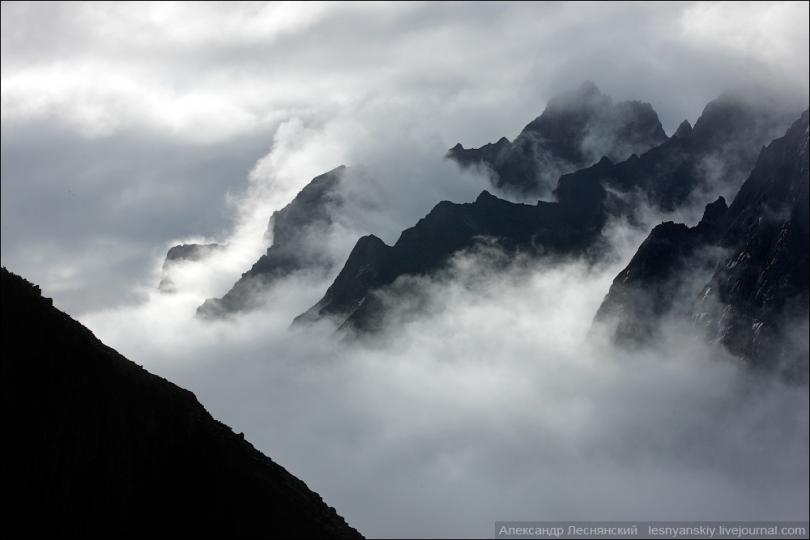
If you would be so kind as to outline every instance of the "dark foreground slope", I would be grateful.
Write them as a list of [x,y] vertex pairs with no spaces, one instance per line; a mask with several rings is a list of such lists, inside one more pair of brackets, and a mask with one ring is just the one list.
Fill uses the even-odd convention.
[[3,508],[0,528],[4,536],[179,537],[361,537],[358,533],[304,484],[221,423],[213,419],[190,392],[145,371],[96,339],[88,329],[53,307],[36,286],[2,268],[2,403],[4,434],[2,465]]
[[803,344],[791,339],[805,331],[808,317],[808,275],[810,269],[808,222],[808,114],[806,110],[786,133],[762,150],[755,167],[728,208],[719,203],[707,209],[707,217],[695,228],[667,222],[655,228],[628,265],[615,280],[597,315],[597,321],[614,324],[615,336],[621,340],[642,343],[654,337],[660,317],[688,315],[709,334],[710,339],[723,344],[731,352],[760,367],[775,368],[803,378],[807,375],[807,334],[803,333]]

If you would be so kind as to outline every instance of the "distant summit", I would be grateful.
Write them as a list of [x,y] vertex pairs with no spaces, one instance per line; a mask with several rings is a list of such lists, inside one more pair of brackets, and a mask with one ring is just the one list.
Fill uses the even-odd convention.
[[171,247],[168,251],[162,266],[162,277],[159,286],[159,291],[167,293],[175,292],[175,285],[169,276],[171,267],[179,263],[186,261],[198,261],[215,252],[223,248],[221,244],[214,243],[208,244],[182,244]]
[[197,310],[198,316],[210,318],[219,317],[257,307],[257,291],[269,286],[279,279],[301,271],[318,272],[328,272],[332,268],[333,260],[323,252],[320,242],[333,221],[332,215],[342,204],[338,188],[348,167],[341,166],[316,177],[284,208],[273,213],[269,221],[267,234],[272,243],[268,249],[223,297],[207,299]]
[[524,195],[544,195],[551,191],[560,175],[591,165],[604,156],[614,161],[622,161],[633,154],[640,154],[666,140],[666,136],[656,113],[650,104],[637,101],[614,102],[609,96],[602,94],[594,83],[587,81],[576,90],[553,97],[542,114],[527,125],[512,143],[505,138],[476,149],[466,149],[459,143],[448,152],[448,156],[463,166],[483,166],[490,175],[494,186],[507,192],[514,192]]
[[[603,228],[610,218],[633,218],[646,204],[666,210],[675,210],[723,186],[735,193],[753,166],[761,147],[772,139],[775,130],[784,128],[790,121],[767,108],[759,108],[728,94],[710,103],[692,130],[683,125],[678,135],[641,154],[616,163],[605,155],[589,166],[560,177],[555,192],[557,202],[539,202],[535,205],[517,204],[499,198],[484,190],[474,203],[458,204],[442,201],[412,227],[404,231],[392,247],[373,236],[366,236],[358,242],[340,273],[319,302],[294,320],[299,323],[325,318],[334,320],[340,328],[368,332],[380,327],[386,311],[378,291],[393,284],[399,277],[429,275],[443,268],[455,252],[475,247],[484,237],[510,254],[519,252],[534,256],[600,256]],[[576,95],[554,100],[541,118],[526,128],[541,131],[562,111],[570,111],[572,104],[610,102],[590,86],[584,86]],[[726,201],[722,198],[708,208],[703,230],[716,222]],[[674,235],[687,235],[685,226],[671,228]]]

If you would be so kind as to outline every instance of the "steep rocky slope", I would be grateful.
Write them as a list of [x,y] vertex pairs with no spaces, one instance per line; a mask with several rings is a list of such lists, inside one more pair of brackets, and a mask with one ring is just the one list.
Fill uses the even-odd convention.
[[644,342],[653,337],[661,316],[689,316],[715,340],[753,365],[780,369],[803,378],[807,371],[807,342],[792,337],[806,332],[808,313],[808,167],[808,114],[806,110],[786,133],[762,150],[755,166],[728,209],[718,203],[707,208],[707,217],[695,228],[666,223],[655,228],[626,268],[617,276],[597,315],[597,321],[613,324],[616,337],[623,341]]
[[130,538],[177,537],[258,538],[289,537],[321,537],[360,538],[359,534],[303,483],[221,423],[213,419],[190,392],[148,372],[97,340],[89,330],[52,306],[50,299],[41,296],[39,288],[2,268],[2,319],[3,355],[0,378],[4,435],[2,458],[3,511],[0,527],[5,537],[28,536],[125,537]]
[[604,156],[614,161],[621,161],[634,154],[641,154],[667,139],[656,113],[650,104],[636,101],[614,102],[609,96],[603,95],[593,83],[586,82],[575,91],[559,95],[551,99],[543,113],[525,127],[512,143],[505,137],[479,148],[466,149],[459,143],[448,152],[448,156],[463,166],[481,166],[487,169],[496,188],[525,195],[544,195],[551,191],[560,175],[591,165]]
[[[483,236],[494,240],[507,250],[547,256],[598,254],[601,230],[611,217],[633,217],[641,206],[648,203],[668,210],[675,209],[719,186],[739,186],[754,163],[761,144],[784,121],[782,115],[733,95],[724,95],[708,105],[693,129],[684,124],[674,137],[643,154],[616,164],[605,156],[592,166],[560,177],[556,192],[557,202],[539,202],[535,205],[518,204],[499,199],[485,191],[475,202],[467,204],[440,203],[413,227],[404,231],[393,247],[372,236],[362,238],[350,255],[343,269],[318,303],[295,320],[299,323],[329,317],[345,328],[370,329],[376,326],[372,319],[379,316],[379,302],[374,301],[373,291],[393,283],[399,276],[428,274],[442,267],[456,251],[474,246]],[[709,179],[703,172],[707,162],[715,163],[715,174]]]
[[556,189],[558,196],[564,191],[585,192],[591,184],[598,183],[610,190],[622,194],[623,204],[635,209],[641,204],[650,204],[667,211],[674,210],[696,197],[703,201],[712,200],[719,195],[733,197],[755,164],[762,146],[782,135],[799,111],[785,112],[768,101],[757,100],[741,94],[727,93],[708,103],[693,128],[685,120],[672,137],[649,151],[609,167],[587,168],[561,177]]
[[694,298],[712,272],[720,251],[714,248],[719,237],[722,233],[728,209],[724,198],[720,198],[707,206],[703,218],[697,226],[690,228],[681,223],[666,222],[656,226],[642,244],[625,269],[614,279],[609,292],[599,309],[595,318],[596,322],[615,323],[612,331],[617,341],[626,345],[648,342],[658,337],[661,318],[676,311],[681,315],[687,313],[691,302],[683,300]]
[[268,228],[268,235],[272,243],[265,253],[233,286],[222,298],[211,298],[198,308],[197,314],[206,317],[216,317],[250,309],[256,306],[258,293],[276,280],[300,271],[328,272],[335,262],[323,251],[319,240],[332,223],[332,212],[337,211],[341,204],[338,187],[346,170],[346,166],[340,166],[315,178],[284,208],[272,214]]
[[323,317],[335,318],[346,327],[369,328],[378,313],[371,309],[373,302],[369,295],[373,290],[390,284],[399,276],[410,274],[427,274],[440,268],[454,252],[471,247],[484,238],[491,239],[506,251],[523,251],[532,254],[565,254],[586,249],[602,226],[604,215],[599,210],[600,199],[593,201],[593,208],[577,205],[577,211],[568,211],[563,204],[540,202],[536,205],[512,203],[498,198],[485,191],[473,203],[457,204],[446,201],[441,202],[413,227],[404,231],[393,246],[389,246],[373,235],[361,238],[356,244],[343,268],[320,302],[296,319],[297,323],[317,320]]
[[[710,337],[723,343],[733,353],[748,359],[756,365],[777,367],[806,376],[808,367],[807,332],[810,255],[808,228],[808,111],[784,135],[762,151],[756,166],[729,209],[728,226],[720,244],[731,253],[721,263],[693,306],[693,319],[709,333]],[[798,334],[800,338],[796,343],[792,338]]]

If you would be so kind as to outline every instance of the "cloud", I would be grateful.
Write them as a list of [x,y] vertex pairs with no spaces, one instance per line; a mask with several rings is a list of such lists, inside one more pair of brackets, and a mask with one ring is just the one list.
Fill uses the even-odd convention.
[[417,279],[421,296],[419,318],[408,317],[413,296],[390,298],[399,307],[383,335],[366,341],[338,341],[328,325],[289,330],[290,316],[315,301],[327,282],[318,276],[288,279],[269,291],[265,309],[225,321],[206,323],[190,317],[200,298],[181,291],[176,295],[150,294],[150,301],[135,309],[97,313],[83,318],[98,336],[145,366],[195,391],[212,413],[241,432],[319,492],[365,534],[372,536],[483,536],[497,519],[807,519],[808,402],[805,388],[752,377],[720,349],[697,340],[690,330],[669,323],[656,346],[631,353],[614,348],[599,334],[587,338],[591,320],[611,281],[643,236],[643,230],[616,224],[607,233],[618,251],[613,261],[597,267],[578,261],[539,265],[523,259],[506,261],[495,251],[460,254],[446,275]]
[[[27,253],[49,254],[54,240],[40,231],[44,225],[61,235],[62,248],[106,275],[122,271],[82,248],[107,238],[131,249],[130,260],[165,250],[171,242],[195,237],[218,238],[231,235],[239,220],[224,203],[252,192],[257,203],[255,224],[263,222],[311,178],[340,164],[356,165],[385,154],[406,165],[409,151],[398,139],[418,137],[424,156],[432,159],[460,140],[468,147],[514,135],[542,110],[550,96],[591,79],[616,99],[641,99],[653,103],[669,133],[684,117],[694,121],[705,103],[730,87],[774,86],[807,100],[807,4],[735,4],[468,4],[225,4],[3,3],[2,8],[2,159],[3,261],[48,287],[47,276]],[[431,207],[433,194],[468,201],[467,191],[433,189],[438,180],[418,184],[405,177],[397,182],[407,190],[424,189],[424,198],[396,222],[378,230],[387,239]],[[99,280],[76,281],[76,288],[56,295],[77,311],[91,307],[78,299]],[[113,286],[96,294],[92,306],[120,303],[123,282],[107,279]],[[127,280],[147,283],[153,264],[141,262],[126,272]],[[379,193],[396,199],[398,185],[389,183]],[[259,159],[278,143],[294,145]],[[268,187],[258,192],[253,186],[259,176]],[[84,199],[61,195],[82,192]],[[245,174],[256,165],[252,181]]]
[[[807,93],[807,6],[799,3],[655,5],[601,4],[468,5],[346,4],[292,4],[192,5],[178,4],[43,6],[13,3],[3,6],[3,120],[24,120],[48,115],[60,117],[86,135],[98,136],[138,123],[195,140],[222,140],[313,107],[344,105],[373,96],[409,96],[415,101],[442,101],[444,121],[436,124],[449,141],[465,137],[471,145],[513,134],[538,112],[551,93],[580,83],[584,76],[593,79],[617,98],[643,98],[665,109],[665,126],[670,130],[686,116],[693,120],[704,103],[730,86],[779,79]],[[492,130],[472,129],[466,116],[478,110],[495,123]],[[676,99],[658,99],[678,89]]]

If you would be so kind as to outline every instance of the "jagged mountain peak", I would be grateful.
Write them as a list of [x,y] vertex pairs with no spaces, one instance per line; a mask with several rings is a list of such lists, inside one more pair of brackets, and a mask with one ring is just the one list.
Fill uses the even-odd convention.
[[724,197],[720,195],[715,201],[706,205],[703,216],[699,223],[708,225],[718,223],[724,218],[728,210],[728,206]]
[[810,129],[806,110],[783,134],[762,149],[754,167],[729,206],[722,197],[707,205],[701,222],[692,229],[682,225],[657,226],[649,235],[626,268],[617,276],[596,317],[597,322],[613,325],[613,336],[620,341],[643,343],[655,337],[661,316],[674,316],[692,320],[713,342],[722,344],[731,353],[741,357],[754,367],[774,370],[793,380],[807,380],[807,347],[791,337],[792,323],[807,324],[809,256],[808,251],[808,140]]
[[534,129],[542,127],[541,118],[562,114],[586,114],[595,110],[601,107],[608,107],[613,103],[613,99],[609,96],[602,93],[596,85],[589,81],[585,81],[576,90],[562,92],[552,97],[548,102],[542,114],[525,128],[528,129]]
[[495,187],[506,192],[518,192],[524,195],[544,195],[551,192],[559,176],[593,164],[603,156],[608,156],[614,161],[621,161],[634,154],[640,154],[666,140],[666,135],[655,111],[650,104],[638,101],[624,101],[616,103],[611,97],[601,93],[594,83],[586,82],[577,89],[554,96],[548,102],[542,114],[529,123],[511,143],[505,137],[476,149],[466,149],[458,143],[447,154],[462,166],[484,166],[491,178]]
[[691,138],[699,144],[710,144],[713,139],[729,139],[730,133],[732,138],[743,139],[753,127],[765,132],[766,136],[759,142],[761,146],[784,134],[784,130],[794,120],[799,109],[795,104],[781,100],[775,94],[758,91],[738,89],[724,92],[705,106],[692,129]]
[[[342,271],[319,303],[297,320],[312,320],[325,316],[338,318],[342,328],[356,324],[361,329],[373,328],[368,319],[382,316],[384,303],[369,298],[376,289],[390,285],[398,276],[428,274],[439,270],[455,252],[473,247],[480,238],[488,238],[506,250],[537,254],[598,256],[602,246],[598,237],[611,216],[633,218],[640,203],[650,202],[664,209],[675,210],[704,193],[701,173],[705,160],[728,160],[732,165],[724,173],[730,183],[742,182],[756,159],[757,144],[780,121],[753,107],[755,114],[743,115],[737,126],[742,126],[743,138],[735,130],[717,130],[727,136],[700,139],[681,130],[684,139],[671,139],[639,155],[633,154],[625,161],[617,161],[603,154],[589,166],[561,176],[555,193],[557,202],[540,201],[535,205],[512,203],[484,189],[472,203],[440,202],[411,228],[404,230],[393,247],[380,242],[369,246],[367,241],[358,242]],[[696,228],[674,223],[658,226],[648,249],[663,261],[674,255],[687,255],[693,251],[692,239],[703,244],[715,240],[726,223],[728,211],[726,200],[721,196],[706,206],[701,223]],[[522,143],[520,136],[508,150]]]
[[[208,298],[197,310],[197,315],[206,318],[216,318],[257,307],[256,290],[266,287],[280,279],[300,271],[327,273],[332,269],[334,262],[317,240],[328,232],[333,223],[333,213],[339,210],[343,203],[341,183],[350,169],[343,164],[313,178],[296,196],[290,203],[280,210],[274,212],[269,221],[266,236],[273,242],[266,251],[221,298]],[[361,175],[363,167],[351,167]]]
[[690,136],[692,132],[693,128],[688,119],[681,122],[673,135],[673,138],[686,138]]
[[475,201],[476,203],[480,203],[485,201],[487,200],[498,199],[494,195],[487,190],[483,190],[478,196]]

